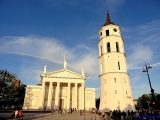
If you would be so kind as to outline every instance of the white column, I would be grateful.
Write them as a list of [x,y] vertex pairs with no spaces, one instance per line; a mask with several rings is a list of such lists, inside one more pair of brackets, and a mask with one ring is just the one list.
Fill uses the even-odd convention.
[[79,99],[78,97],[79,103],[79,110],[83,109],[80,107],[82,107],[81,102],[82,102],[81,91],[81,86],[78,87],[79,91],[79,95],[78,93],[79,97],[78,95]]
[[82,101],[81,104],[82,102],[81,106],[82,104],[82,111],[84,108],[84,83],[80,84],[82,85],[81,90],[82,88],[81,92],[82,90],[82,99],[81,97]]
[[52,82],[50,82],[48,94],[48,100],[47,105],[47,109],[51,109],[52,96],[52,88],[53,90]]
[[40,104],[42,110],[44,106],[44,102],[45,90],[45,82],[42,82],[42,88],[41,95]]
[[75,83],[75,103],[74,108],[78,109],[77,108],[77,83]]
[[94,91],[94,96],[93,100],[94,98],[93,102],[94,100],[93,105],[94,105],[93,108],[96,108],[96,101],[95,103],[96,96],[95,98],[96,91]]
[[58,109],[59,109],[59,92],[60,88],[59,90],[60,86],[60,84],[61,83],[57,82],[56,92],[55,97],[55,107],[53,108]]
[[71,108],[70,107],[70,87],[71,83],[68,83],[67,98],[67,109]]

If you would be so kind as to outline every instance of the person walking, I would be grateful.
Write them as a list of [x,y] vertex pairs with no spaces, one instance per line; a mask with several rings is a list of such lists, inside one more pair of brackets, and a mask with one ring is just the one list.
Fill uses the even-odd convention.
[[16,118],[17,120],[18,110],[15,110],[15,114],[14,112],[15,116],[15,120]]
[[105,113],[103,109],[101,113],[102,115],[103,120],[104,119]]
[[20,109],[18,112],[18,117],[17,118],[23,117],[22,116],[22,111]]

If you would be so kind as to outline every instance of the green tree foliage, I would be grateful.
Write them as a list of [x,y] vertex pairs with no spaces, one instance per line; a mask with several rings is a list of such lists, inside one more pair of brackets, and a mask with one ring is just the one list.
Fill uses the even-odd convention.
[[100,97],[98,98],[96,98],[96,108],[99,108],[100,102]]
[[26,85],[22,84],[21,84],[18,86],[14,85],[13,82],[15,80],[19,80],[17,76],[9,72],[2,70],[0,70],[0,109],[12,109],[16,108],[21,109],[23,104],[25,93],[25,89]]
[[[136,108],[139,109],[151,109],[153,106],[152,102],[152,98],[151,94],[143,94],[142,96],[138,98]],[[154,96],[155,94],[156,104],[154,106],[155,109],[160,109],[160,94],[155,93]]]

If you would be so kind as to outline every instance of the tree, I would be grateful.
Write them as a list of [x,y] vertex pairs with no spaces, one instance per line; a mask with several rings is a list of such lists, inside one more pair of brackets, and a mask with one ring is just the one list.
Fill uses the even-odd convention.
[[96,108],[99,108],[100,102],[100,97],[98,98],[96,98]]
[[5,70],[0,70],[0,109],[6,109],[17,108],[21,109],[23,104],[25,93],[25,89],[26,85],[22,84],[21,83],[19,79],[15,74],[8,72],[6,71],[8,70],[3,71]]
[[156,102],[154,103],[152,103],[152,95],[150,94],[144,94],[140,97],[138,98],[136,108],[139,109],[150,109],[154,107],[156,109],[160,109],[160,94],[155,93],[154,95],[155,95]]

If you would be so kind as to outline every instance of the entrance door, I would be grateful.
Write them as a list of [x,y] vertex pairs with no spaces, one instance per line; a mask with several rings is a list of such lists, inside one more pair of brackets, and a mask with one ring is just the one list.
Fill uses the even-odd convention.
[[64,99],[60,99],[60,109],[63,109],[64,107]]

